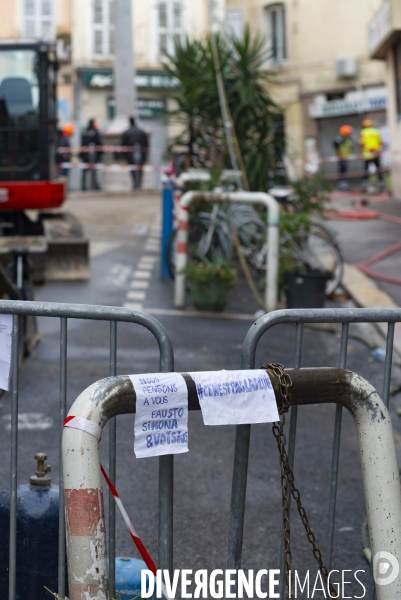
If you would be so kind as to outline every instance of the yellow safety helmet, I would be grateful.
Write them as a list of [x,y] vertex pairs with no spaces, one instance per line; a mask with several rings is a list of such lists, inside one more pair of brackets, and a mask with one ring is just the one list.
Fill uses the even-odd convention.
[[364,119],[362,122],[362,127],[365,128],[372,127],[373,125],[373,123],[371,119]]

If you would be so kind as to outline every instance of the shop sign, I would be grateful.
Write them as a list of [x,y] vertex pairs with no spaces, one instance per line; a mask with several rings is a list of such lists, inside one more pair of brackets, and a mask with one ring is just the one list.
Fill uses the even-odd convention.
[[309,116],[312,118],[320,118],[362,113],[383,110],[385,110],[387,106],[387,98],[385,92],[384,92],[375,96],[371,96],[355,100],[349,100],[345,99],[328,101],[323,103],[320,102],[309,104]]
[[[145,88],[162,89],[174,87],[177,83],[177,81],[174,77],[165,74],[145,73],[140,72],[136,74],[136,87],[140,89]],[[114,75],[112,71],[82,71],[83,82],[85,86],[98,89],[105,88],[112,88],[114,85]]]
[[371,54],[385,39],[392,30],[391,13],[390,2],[385,2],[379,11],[371,21],[369,27],[369,50]]
[[155,99],[141,99],[141,98],[137,100],[137,113],[139,117],[146,118],[158,118],[164,113],[165,109],[165,103],[163,100]]

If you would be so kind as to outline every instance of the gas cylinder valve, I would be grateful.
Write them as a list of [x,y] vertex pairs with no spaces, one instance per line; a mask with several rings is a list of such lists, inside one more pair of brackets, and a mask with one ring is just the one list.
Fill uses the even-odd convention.
[[36,453],[34,457],[37,461],[37,470],[35,475],[31,476],[29,481],[30,485],[41,487],[49,487],[51,484],[51,478],[47,476],[47,473],[51,471],[51,467],[50,464],[45,464],[45,460],[47,459],[47,455],[44,453]]

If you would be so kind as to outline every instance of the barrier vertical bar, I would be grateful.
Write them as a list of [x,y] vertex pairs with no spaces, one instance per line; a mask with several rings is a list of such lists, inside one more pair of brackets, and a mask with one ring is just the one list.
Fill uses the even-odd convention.
[[[237,425],[236,430],[231,498],[230,509],[230,518],[227,557],[227,569],[232,569],[239,570],[241,563],[245,507],[249,452],[251,425]],[[243,354],[241,364],[241,369],[253,368],[255,364],[249,365],[246,357]]]
[[172,577],[173,567],[173,491],[174,467],[174,455],[159,456],[159,523],[158,534],[159,538],[158,561],[158,569],[168,569]]
[[[113,496],[109,490],[109,545],[108,549],[109,557],[109,593],[111,597],[115,597],[115,565],[116,543],[116,538],[115,534],[116,530],[115,519],[115,502]],[[114,486],[116,485],[116,416],[109,422],[109,477]],[[109,373],[111,377],[117,375],[117,321],[110,321],[110,356]]]
[[[288,457],[290,468],[293,470],[295,453],[296,433],[297,426],[298,406],[296,405],[291,406],[290,421],[289,440],[288,447]],[[301,367],[302,342],[303,338],[303,323],[296,323],[295,355],[294,360],[294,367],[297,369]],[[282,600],[284,596],[284,584],[285,576],[284,572],[285,568],[284,553],[284,540],[282,537],[280,545],[280,584],[279,589],[280,599]],[[291,495],[289,495],[289,511],[291,508]]]
[[11,405],[11,455],[10,478],[10,530],[9,553],[9,600],[16,600],[16,540],[17,508],[17,480],[18,458],[18,388],[19,366],[19,316],[14,313],[13,318],[12,341],[12,382]]
[[[159,456],[159,496],[158,519],[158,569],[168,569],[171,577],[173,570],[173,502],[174,480],[174,455]],[[160,372],[172,372],[174,369],[174,358],[172,348],[168,348],[166,344],[160,347]]]
[[388,328],[386,342],[386,352],[385,365],[383,387],[383,402],[388,409],[389,404],[392,363],[393,349],[394,337],[395,323],[388,323]]
[[67,379],[67,317],[60,317],[60,405],[59,409],[60,413],[60,419],[59,426],[60,430],[59,437],[59,521],[58,548],[58,596],[64,600],[66,594],[65,589],[65,553],[66,549],[65,540],[65,505],[63,479],[62,456],[62,439],[63,425],[66,415],[66,401]]
[[236,425],[236,432],[234,458],[234,464],[230,512],[230,523],[228,544],[227,569],[232,569],[239,570],[241,563],[245,507],[248,464],[250,437],[251,429],[251,425]]
[[[325,561],[327,569],[331,570],[333,547],[335,518],[338,476],[342,421],[342,415],[343,409],[341,405],[337,403],[335,414],[335,422],[333,443],[332,456],[332,461],[329,505],[328,524],[326,546],[326,554]],[[347,349],[349,327],[349,323],[343,323],[342,328],[340,352],[339,365],[340,369],[346,369]]]

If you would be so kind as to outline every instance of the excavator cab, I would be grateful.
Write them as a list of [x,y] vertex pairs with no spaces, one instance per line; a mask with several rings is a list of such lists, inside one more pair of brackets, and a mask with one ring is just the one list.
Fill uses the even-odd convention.
[[[64,202],[66,195],[66,179],[59,177],[56,161],[58,135],[57,126],[57,78],[58,64],[54,44],[40,40],[24,41],[14,40],[2,41],[0,43],[0,265],[6,267],[15,255],[15,248],[21,248],[29,254],[33,266],[32,281],[88,279],[89,275],[88,241],[83,236],[82,228],[73,215],[56,211]],[[24,211],[37,211],[34,220]]]
[[58,179],[56,160],[57,128],[56,87],[58,65],[53,45],[42,41],[16,42],[0,42],[0,210],[48,209],[60,206],[65,199],[65,182]]

